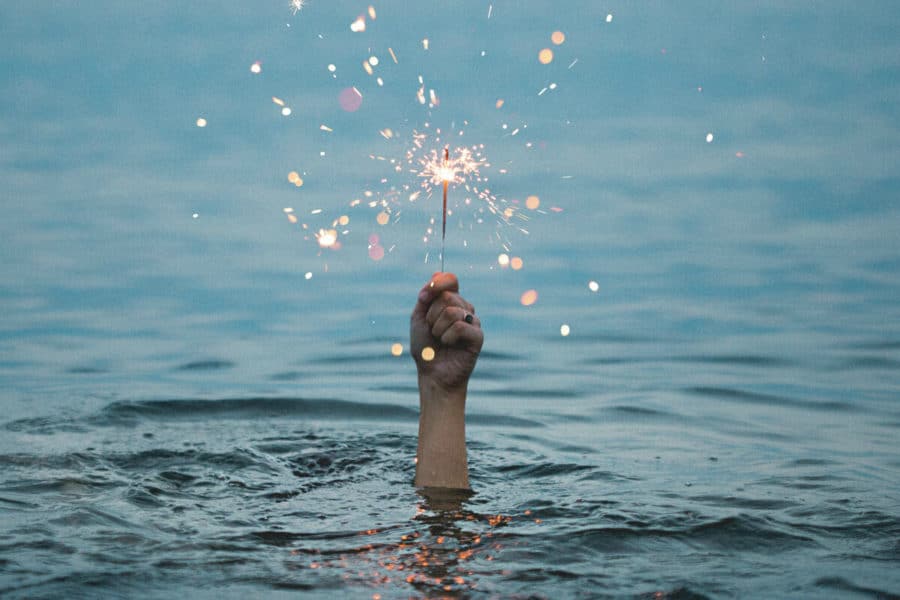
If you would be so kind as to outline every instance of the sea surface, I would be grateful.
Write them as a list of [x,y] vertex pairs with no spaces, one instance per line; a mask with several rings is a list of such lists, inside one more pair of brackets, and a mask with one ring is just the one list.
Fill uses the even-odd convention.
[[[900,598],[900,39],[897,3],[527,2],[368,3],[310,0],[294,15],[287,0],[245,3],[126,3],[0,2],[0,595],[12,598],[179,597]],[[418,290],[439,267],[440,198],[421,189],[415,159],[446,144],[479,146],[485,179],[452,187],[444,259],[482,319],[486,342],[468,391],[467,430],[472,493],[426,492],[413,487],[418,401],[414,363],[408,355],[408,319]],[[314,234],[334,228],[341,246],[321,248]],[[347,88],[362,99],[358,111],[346,111]],[[496,197],[495,214],[474,187]],[[518,270],[500,255],[523,260]]]

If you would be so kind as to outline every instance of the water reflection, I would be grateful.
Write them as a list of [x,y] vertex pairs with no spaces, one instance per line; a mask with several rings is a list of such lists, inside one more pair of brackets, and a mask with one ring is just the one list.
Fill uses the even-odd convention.
[[350,548],[329,550],[296,548],[290,553],[295,556],[307,556],[310,562],[293,566],[301,569],[305,566],[324,579],[364,585],[371,588],[373,598],[380,598],[383,594],[392,595],[407,584],[424,596],[456,596],[478,588],[478,581],[484,582],[484,576],[509,574],[490,566],[502,545],[494,538],[496,529],[512,522],[512,517],[501,515],[485,515],[466,507],[474,493],[470,491],[439,488],[417,489],[419,500],[409,524],[358,532],[353,538],[365,537],[367,542]]

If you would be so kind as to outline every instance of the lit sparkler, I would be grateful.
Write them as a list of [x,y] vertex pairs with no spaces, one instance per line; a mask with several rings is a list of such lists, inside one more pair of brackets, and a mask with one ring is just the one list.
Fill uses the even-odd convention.
[[441,254],[441,271],[444,272],[445,241],[446,235],[447,200],[447,195],[449,180],[453,178],[454,173],[450,172],[449,159],[449,147],[445,147],[444,152],[442,172],[443,190],[442,217],[442,231]]
[[[460,228],[474,233],[477,227],[495,221],[495,228],[487,237],[509,251],[508,227],[512,227],[527,235],[524,224],[530,217],[515,201],[510,202],[494,195],[488,186],[491,164],[484,154],[484,144],[455,147],[443,132],[439,129],[430,132],[413,131],[411,143],[402,159],[371,155],[372,160],[389,162],[403,181],[391,186],[387,177],[380,181],[390,188],[381,193],[367,192],[374,198],[366,204],[378,211],[377,223],[382,226],[398,222],[406,204],[429,199],[440,189],[442,196],[441,255],[441,271],[444,267],[447,220],[458,212],[461,219]],[[427,244],[436,232],[436,219],[432,218],[423,238]],[[405,176],[406,172],[419,178],[419,186],[414,186]],[[450,199],[451,191],[458,188],[461,195]],[[464,237],[461,245],[468,247],[468,240]],[[505,174],[507,169],[498,169],[496,173]],[[456,135],[461,137],[464,131],[460,130]]]

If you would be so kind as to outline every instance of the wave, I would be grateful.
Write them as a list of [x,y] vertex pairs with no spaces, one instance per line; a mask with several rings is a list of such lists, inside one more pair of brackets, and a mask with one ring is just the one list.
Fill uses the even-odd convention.
[[780,395],[767,394],[723,387],[703,386],[683,387],[683,391],[689,394],[753,404],[773,406],[784,406],[807,410],[853,412],[862,410],[860,407],[846,402],[832,401],[816,401]]

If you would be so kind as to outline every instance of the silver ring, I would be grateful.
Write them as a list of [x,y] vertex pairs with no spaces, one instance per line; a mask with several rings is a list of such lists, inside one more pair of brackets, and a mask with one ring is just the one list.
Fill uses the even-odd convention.
[[467,323],[472,324],[474,319],[473,315],[469,313],[466,313],[464,319]]

